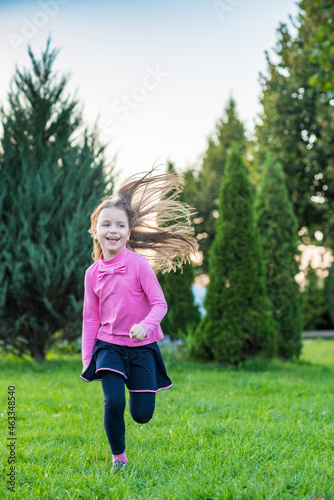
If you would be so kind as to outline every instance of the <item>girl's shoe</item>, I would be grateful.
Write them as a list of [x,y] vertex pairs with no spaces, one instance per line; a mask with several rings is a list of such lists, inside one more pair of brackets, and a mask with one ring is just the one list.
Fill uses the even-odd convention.
[[125,468],[127,464],[121,460],[120,459],[118,460],[117,461],[113,463],[113,469],[111,470],[115,471],[119,471]]

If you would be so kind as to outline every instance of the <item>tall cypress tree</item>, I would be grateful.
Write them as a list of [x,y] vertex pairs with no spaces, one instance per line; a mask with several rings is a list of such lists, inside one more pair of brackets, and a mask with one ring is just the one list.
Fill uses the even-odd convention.
[[0,338],[3,346],[21,352],[28,350],[35,359],[44,359],[46,350],[52,344],[54,332],[64,328],[71,322],[80,321],[82,305],[84,269],[90,264],[91,241],[87,231],[90,213],[106,191],[106,165],[104,157],[104,147],[99,144],[96,134],[81,129],[82,123],[77,101],[66,95],[67,75],[59,77],[52,67],[58,52],[50,49],[50,39],[40,59],[36,59],[29,47],[31,69],[16,70],[8,97],[8,110],[1,109],[3,132],[0,159],[0,238],[1,242],[0,275],[3,285],[0,301]]
[[301,351],[302,315],[302,301],[299,286],[294,278],[299,271],[298,265],[295,257],[298,255],[297,240],[298,224],[283,176],[283,170],[273,153],[268,153],[262,171],[260,185],[255,202],[255,208],[257,223],[262,239],[262,244],[266,274],[266,279],[269,297],[273,307],[273,314],[278,334],[278,347],[279,355],[285,358],[298,357]]
[[225,110],[225,116],[217,123],[215,135],[209,139],[208,147],[204,156],[202,165],[197,176],[194,171],[188,171],[184,192],[186,201],[192,206],[196,207],[196,214],[193,219],[195,231],[200,247],[200,250],[203,254],[203,262],[201,266],[201,271],[207,274],[210,250],[215,236],[215,222],[218,210],[218,205],[219,191],[225,168],[227,158],[231,150],[231,144],[236,141],[244,152],[246,145],[245,131],[243,123],[239,120],[234,99],[230,98]]
[[273,356],[276,352],[276,333],[266,289],[259,234],[255,224],[253,209],[253,193],[246,168],[238,149],[235,144],[228,159],[219,197],[219,216],[216,223],[216,233],[210,254],[209,267],[209,281],[205,302],[206,314],[195,333],[193,345],[193,352],[196,356],[219,360],[228,363],[235,363],[254,355]]

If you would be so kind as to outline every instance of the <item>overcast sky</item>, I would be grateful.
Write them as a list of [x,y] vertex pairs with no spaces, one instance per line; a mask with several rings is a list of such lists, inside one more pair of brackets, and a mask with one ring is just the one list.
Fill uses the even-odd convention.
[[167,1],[149,0],[40,0],[36,1],[0,0],[0,41],[1,61],[0,102],[5,104],[10,80],[17,66],[22,67],[28,65],[27,44],[31,45],[36,56],[45,46],[47,38],[51,32],[53,47],[61,48],[55,67],[61,72],[70,72],[72,76],[68,88],[70,93],[78,88],[78,97],[83,105],[85,121],[93,124],[98,116],[103,139],[109,143],[108,152],[110,156],[118,152],[117,168],[121,171],[121,178],[131,173],[150,169],[154,162],[172,160],[179,169],[198,163],[200,156],[205,152],[208,137],[213,134],[217,120],[221,118],[230,94],[235,98],[239,115],[250,131],[253,127],[255,119],[260,110],[259,97],[260,93],[259,72],[266,70],[265,51],[273,48],[277,40],[277,29],[280,22],[289,23],[289,13],[295,17],[298,9],[294,0],[171,0]]

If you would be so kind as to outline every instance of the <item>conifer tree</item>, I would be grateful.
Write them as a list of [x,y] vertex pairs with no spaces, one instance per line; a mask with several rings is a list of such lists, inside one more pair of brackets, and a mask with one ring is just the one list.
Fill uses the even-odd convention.
[[230,98],[226,107],[225,112],[226,116],[217,123],[215,136],[209,139],[208,147],[204,156],[202,165],[197,176],[194,171],[188,171],[184,192],[186,201],[192,206],[196,207],[196,214],[193,219],[195,231],[200,247],[200,250],[203,254],[203,262],[201,266],[201,271],[207,273],[208,269],[208,260],[215,233],[215,222],[218,211],[218,205],[219,191],[225,168],[227,158],[230,152],[232,143],[237,142],[243,152],[246,146],[246,142],[244,126],[237,116],[236,104],[233,98]]
[[[3,131],[0,159],[0,236],[1,242],[0,275],[3,285],[0,297],[0,338],[3,346],[21,353],[28,349],[34,358],[43,360],[47,349],[53,341],[53,334],[81,319],[84,269],[90,265],[91,240],[87,230],[89,226],[89,215],[106,191],[106,165],[104,157],[104,147],[100,145],[95,132],[91,133],[82,129],[82,122],[77,100],[65,94],[69,75],[59,77],[52,67],[58,51],[50,49],[50,39],[40,59],[36,59],[29,47],[31,68],[22,70],[16,69],[8,96],[8,109],[1,111]],[[71,335],[81,333],[76,330]]]
[[[182,270],[178,269],[174,272],[164,273],[159,272],[157,276],[164,293],[168,306],[168,310],[167,314],[163,319],[161,324],[164,334],[170,335],[171,338],[178,338],[178,333],[181,332],[186,335],[188,329],[197,326],[200,319],[200,314],[198,308],[194,303],[194,298],[192,290],[192,286],[194,279],[194,269],[192,263],[188,263],[183,266]],[[173,163],[168,162],[168,170],[174,169]],[[184,201],[183,191],[179,197],[180,201]]]
[[284,358],[298,357],[301,350],[302,316],[302,304],[299,286],[294,277],[300,271],[295,257],[299,254],[297,246],[298,230],[298,224],[283,176],[283,170],[273,153],[268,153],[262,171],[260,185],[255,202],[255,210],[258,228],[261,235],[268,293],[273,307],[273,314],[278,334],[278,354]]
[[193,355],[229,363],[235,363],[255,355],[270,357],[276,354],[277,338],[266,289],[259,234],[255,224],[253,209],[253,194],[247,171],[237,146],[235,144],[228,159],[219,197],[219,216],[216,222],[216,233],[209,260],[209,281],[205,302],[206,314],[195,333],[193,344]]

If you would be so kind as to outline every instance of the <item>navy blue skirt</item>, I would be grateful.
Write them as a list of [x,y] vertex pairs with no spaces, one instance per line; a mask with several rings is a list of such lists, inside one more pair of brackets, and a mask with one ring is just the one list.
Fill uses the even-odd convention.
[[106,370],[113,371],[123,376],[127,387],[132,392],[157,392],[163,389],[167,389],[173,385],[167,374],[158,344],[156,342],[142,346],[134,347],[122,346],[109,343],[101,340],[97,340],[94,350],[93,356],[89,365],[81,376],[82,380],[89,382],[95,380],[101,380],[101,371]]

